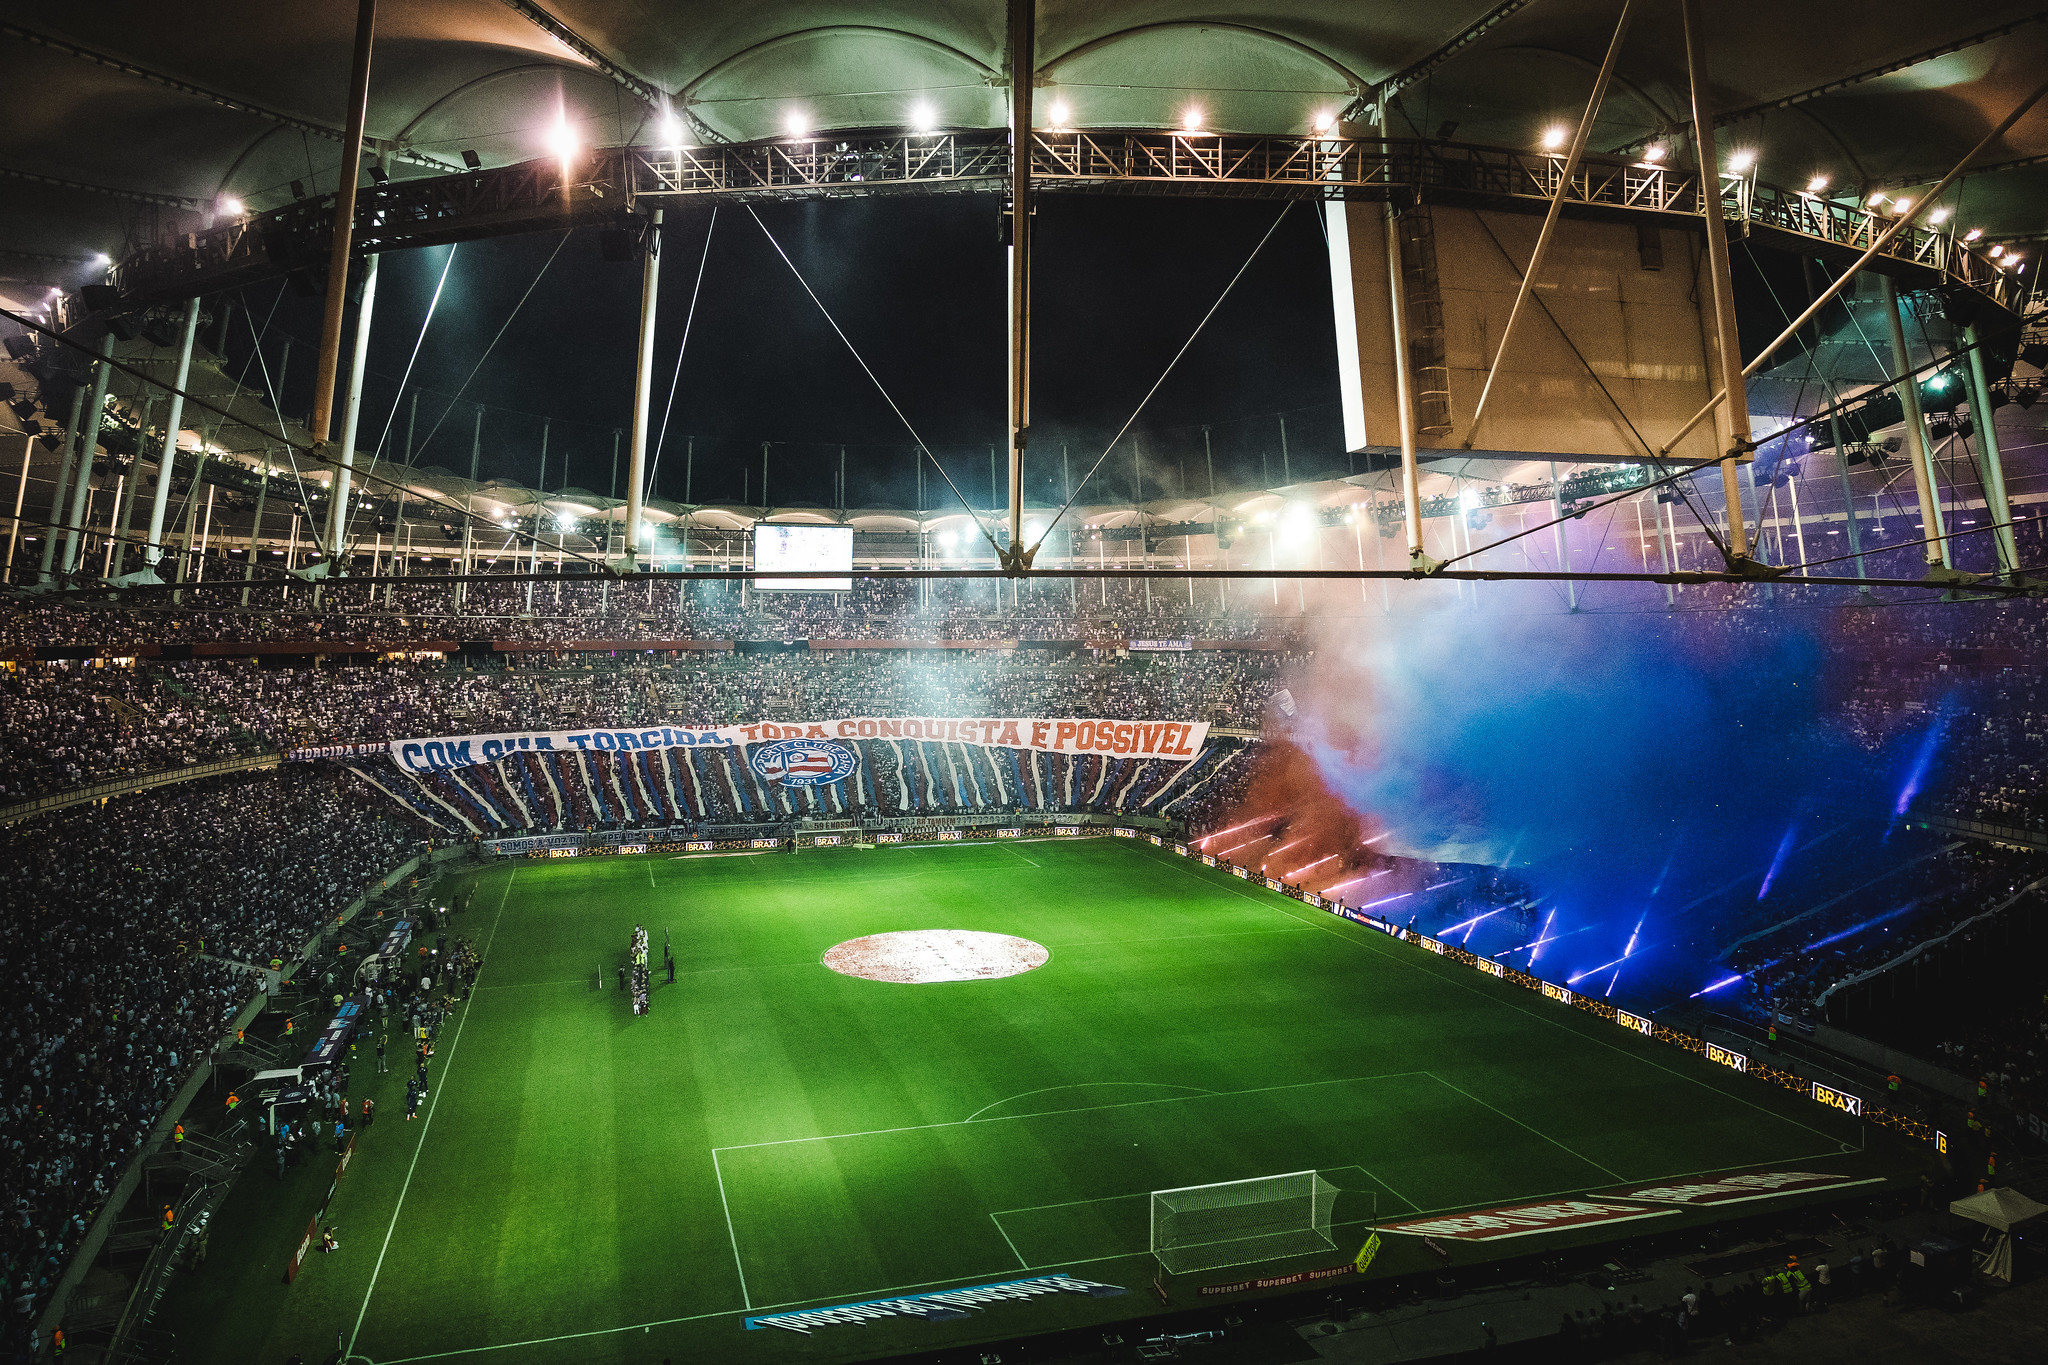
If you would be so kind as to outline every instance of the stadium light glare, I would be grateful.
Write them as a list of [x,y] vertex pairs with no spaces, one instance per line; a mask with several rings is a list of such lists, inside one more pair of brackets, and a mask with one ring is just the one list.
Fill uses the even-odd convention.
[[1312,130],[1318,134],[1326,135],[1334,131],[1337,123],[1335,114],[1326,109],[1317,112],[1314,116],[1312,122]]
[[564,164],[565,171],[576,154],[577,146],[575,135],[564,113],[558,112],[557,118],[547,134],[547,147],[550,153]]
[[684,127],[681,119],[671,112],[663,116],[661,124],[661,135],[663,145],[672,150],[679,151],[686,145]]
[[1191,105],[1183,112],[1181,124],[1181,131],[1186,134],[1193,134],[1202,131],[1204,124],[1204,111],[1198,106]]
[[1909,211],[1915,201],[1909,198],[1903,198],[1892,201],[1892,211],[1897,215],[1902,216]]
[[936,111],[928,101],[921,100],[912,105],[908,121],[912,131],[922,134],[929,134],[936,130],[938,123]]
[[1804,192],[1810,196],[1816,196],[1822,193],[1827,187],[1830,179],[1824,174],[1816,174],[1809,179]]
[[800,139],[806,137],[809,131],[807,115],[800,108],[788,113],[785,118],[785,130],[790,137]]
[[88,259],[89,264],[96,269],[103,269],[111,264],[111,257],[105,252],[93,252]]
[[1948,221],[1952,212],[1948,206],[1940,206],[1930,211],[1928,217],[1931,224],[1938,226]]
[[1981,239],[1984,231],[1980,228],[1972,228],[1965,233],[1963,240],[1966,242],[1973,243]]
[[1874,209],[1883,206],[1889,198],[1883,191],[1874,191],[1866,200],[1866,206]]
[[1731,173],[1739,176],[1747,174],[1756,164],[1757,154],[1754,150],[1745,148],[1733,151],[1728,160],[1728,168]]
[[1071,107],[1065,99],[1054,99],[1048,107],[1047,114],[1053,128],[1058,129],[1068,126],[1071,118]]
[[246,205],[238,198],[227,194],[220,199],[219,204],[221,212],[230,216],[240,216],[246,211]]
[[1561,125],[1552,125],[1544,130],[1540,139],[1540,145],[1544,151],[1554,152],[1563,148],[1569,137],[1569,130]]

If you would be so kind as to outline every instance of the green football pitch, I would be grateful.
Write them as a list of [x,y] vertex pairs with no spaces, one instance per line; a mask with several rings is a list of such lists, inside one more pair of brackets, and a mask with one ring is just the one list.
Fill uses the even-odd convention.
[[[216,1222],[209,1265],[180,1281],[163,1313],[186,1359],[319,1360],[341,1340],[360,1361],[847,1360],[1159,1312],[1148,1248],[1149,1191],[1313,1169],[1338,1188],[1332,1261],[1348,1261],[1374,1221],[1777,1163],[1864,1176],[1900,1173],[1911,1160],[1824,1107],[1147,845],[1088,839],[741,856],[523,861],[483,869],[458,925],[486,959],[472,1000],[441,1032],[433,1091],[416,1122],[402,1122],[401,1079],[356,1061],[357,1092],[388,1096],[329,1208],[343,1245],[284,1286],[279,1273],[331,1174],[320,1162],[280,1185],[253,1169]],[[911,928],[985,930],[1034,939],[1052,954],[1042,968],[998,980],[896,985],[836,975],[820,956],[847,938]],[[745,1326],[749,1315],[1062,1273],[1128,1288],[1124,1296],[1054,1295],[936,1322],[900,1318],[793,1333]],[[635,1018],[613,977],[635,923],[673,934],[681,973]],[[1389,1236],[1373,1274],[1438,1266],[1414,1237]],[[1561,1233],[1453,1256],[1522,1253],[1572,1240]]]

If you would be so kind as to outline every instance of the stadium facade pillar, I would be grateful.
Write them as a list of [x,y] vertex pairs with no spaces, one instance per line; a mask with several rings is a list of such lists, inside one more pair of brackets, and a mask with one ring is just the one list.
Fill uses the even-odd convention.
[[1031,163],[1035,62],[1035,0],[1009,0],[1008,15],[1012,152],[1008,260],[1008,522],[1010,567],[1029,567],[1023,531],[1023,462],[1030,421],[1030,297]]
[[628,457],[626,571],[636,571],[641,550],[645,462],[651,400],[652,368],[658,292],[663,210],[656,208],[646,229],[632,421]]
[[[1395,404],[1401,460],[1405,523],[1410,564],[1419,567],[1428,559],[1424,551],[1419,496],[1419,469],[1410,377],[1406,298],[1396,208],[1391,197],[1386,203],[1384,236],[1389,284],[1390,318],[1393,345],[1392,370],[1395,383]],[[1386,125],[1386,108],[1381,105],[1380,120],[1383,133]]]
[[110,332],[100,341],[101,362],[97,366],[92,390],[78,432],[76,470],[71,490],[71,506],[64,521],[65,533],[62,568],[67,575],[80,568],[80,541],[107,391],[113,368],[105,362],[112,356],[114,338]]
[[309,434],[317,447],[329,441],[352,245],[353,220],[362,158],[377,0],[358,0],[358,13],[325,292],[322,325],[315,378],[314,405],[309,421]]
[[2010,501],[2007,492],[1995,422],[1995,413],[1985,370],[1979,333],[1974,323],[1965,327],[1963,335],[1967,350],[1971,405],[1982,456],[1984,486],[1987,498],[1989,519],[1995,530],[2000,570],[2003,575],[2015,574],[2019,565]]
[[345,538],[349,520],[348,509],[368,350],[378,285],[379,257],[372,254],[365,259],[348,387],[344,399],[344,412],[337,466],[331,480],[329,523],[326,539],[327,553],[333,572],[341,572]]
[[199,317],[200,300],[196,297],[188,301],[180,339],[177,365],[171,390],[144,554],[144,569],[151,572],[162,557],[162,538],[184,407],[184,394],[189,380],[191,360]]
[[65,442],[61,452],[50,508],[47,515],[38,567],[38,581],[48,582],[53,571],[55,549],[66,506],[66,500],[79,430],[83,421],[85,390],[81,387],[74,390],[72,407]]
[[247,608],[250,600],[250,588],[257,559],[269,481],[268,466],[268,451],[263,453],[263,473],[252,519],[250,535],[245,560],[244,587],[241,594],[241,606]]
[[1700,16],[1701,0],[1681,0],[1694,142],[1706,240],[1715,332],[1715,352],[1724,391],[1721,471],[1728,529],[1727,554],[1733,567],[1750,558],[1736,469],[1739,458],[1747,458],[1753,450],[1720,187],[1720,177]]
[[1891,342],[1895,371],[1902,376],[1895,387],[1901,403],[1908,457],[1911,465],[1924,538],[1923,559],[1928,567],[1952,568],[1951,555],[1935,490],[1934,473],[1917,383],[1910,373],[1912,367],[1908,354],[1900,304],[1895,286],[1889,276],[1880,276],[1883,303]]
[[[1550,472],[1553,489],[1552,512],[1552,526],[1556,559],[1560,572],[1570,572],[1568,536],[1565,531],[1561,481],[1556,463],[1551,461]],[[1568,594],[1568,609],[1573,612],[1577,611],[1576,581],[1568,578],[1565,582]],[[1467,514],[1461,510],[1459,515],[1462,520]]]
[[4,569],[0,574],[0,581],[14,584],[14,565],[20,536],[25,495],[36,438],[35,433],[23,433],[24,438],[18,482],[9,530],[8,547]]
[[131,460],[130,473],[115,510],[113,533],[110,538],[109,567],[106,576],[113,577],[124,571],[133,511],[141,483],[140,446],[146,439],[155,402],[154,395],[145,395],[142,399],[137,423],[138,445],[137,455]]

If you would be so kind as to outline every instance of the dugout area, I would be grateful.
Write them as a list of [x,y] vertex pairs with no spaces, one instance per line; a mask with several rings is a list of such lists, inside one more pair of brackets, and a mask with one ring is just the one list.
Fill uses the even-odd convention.
[[[330,1173],[247,1174],[215,1226],[212,1260],[177,1283],[163,1317],[192,1359],[324,1358],[340,1331],[365,1361],[852,1360],[1159,1313],[1147,1240],[1152,1191],[1312,1169],[1336,1189],[1330,1253],[1173,1279],[1176,1308],[1194,1304],[1198,1286],[1349,1261],[1374,1224],[1756,1168],[1910,1180],[1929,1158],[1920,1148],[1801,1097],[1142,843],[1092,839],[690,858],[643,856],[511,861],[482,869],[459,930],[484,951],[476,995],[441,1034],[431,1099],[412,1124],[393,1103],[362,1141],[328,1211],[344,1243],[284,1286],[280,1273]],[[821,965],[826,950],[863,934],[957,928],[1020,936],[1051,950],[1044,966],[1005,978],[910,985],[845,977]],[[1057,1293],[953,1315],[748,1331],[747,1318],[1059,1274],[1130,1292]],[[679,979],[657,970],[649,1014],[635,1018],[609,978],[635,924],[673,932]],[[1593,1226],[1492,1242],[1441,1241],[1452,1265],[1617,1238],[1640,1228]],[[1405,1275],[1446,1265],[1418,1236],[1387,1234],[1369,1275]],[[1655,1217],[1658,1232],[1715,1219],[1713,1210],[1683,1209]],[[356,1061],[358,1096],[394,1082]]]

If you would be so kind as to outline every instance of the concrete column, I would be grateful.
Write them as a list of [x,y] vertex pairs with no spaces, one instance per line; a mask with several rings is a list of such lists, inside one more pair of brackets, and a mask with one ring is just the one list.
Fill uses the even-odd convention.
[[2018,569],[2019,561],[1995,420],[1977,327],[1973,324],[1964,329],[1964,340],[1967,345],[1971,408],[1982,455],[1984,484],[1987,495],[1988,513],[1994,526],[2001,574],[2010,575]]
[[641,550],[642,502],[651,397],[653,351],[656,325],[663,210],[655,209],[647,231],[643,267],[643,277],[628,467],[626,547],[627,572],[636,571]]
[[199,299],[188,301],[170,400],[144,555],[144,569],[152,569],[162,558],[162,538],[184,407],[184,392],[187,386],[199,312]]
[[1893,281],[1887,276],[1880,276],[1895,369],[1902,377],[1896,386],[1903,410],[1906,443],[1923,527],[1922,536],[1931,538],[1922,548],[1924,561],[1929,567],[1952,568],[1952,560],[1937,496],[1934,471],[1923,412],[1920,405],[1917,381],[1908,373],[1913,368],[1907,350],[1900,305]]
[[74,573],[80,566],[80,541],[92,474],[92,469],[112,367],[103,362],[112,354],[114,340],[110,332],[99,344],[102,361],[99,365],[79,434],[76,468],[71,490],[71,506],[65,521],[65,537],[62,561],[63,573]]
[[332,478],[327,541],[327,554],[335,573],[343,572],[342,558],[347,527],[353,468],[368,348],[377,289],[379,256],[366,257],[348,386],[345,397],[341,441],[337,454],[339,465]]
[[71,471],[83,418],[86,390],[82,387],[75,391],[65,443],[62,449],[50,508],[47,515],[38,567],[38,581],[47,582],[51,579],[59,529],[64,521]]

